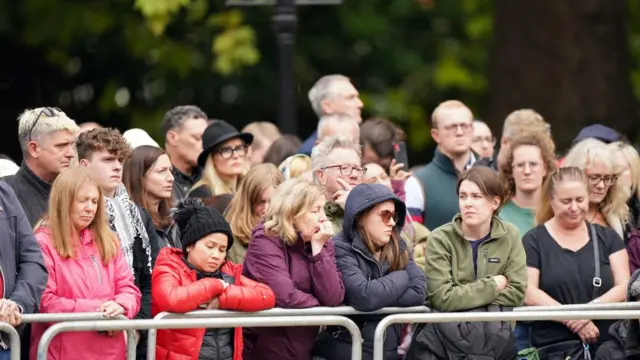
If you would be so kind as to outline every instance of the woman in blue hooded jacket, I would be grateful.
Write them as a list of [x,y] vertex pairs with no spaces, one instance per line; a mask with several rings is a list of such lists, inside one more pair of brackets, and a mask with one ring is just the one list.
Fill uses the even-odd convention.
[[[424,273],[415,263],[400,233],[406,217],[406,205],[385,186],[378,184],[361,184],[352,189],[346,201],[343,231],[332,239],[335,249],[336,262],[345,286],[344,304],[360,311],[370,312],[386,307],[407,307],[423,305],[426,294],[426,281]],[[328,327],[319,337],[314,350],[314,356],[334,360],[350,359],[351,343],[349,332],[339,327]],[[357,316],[352,319],[360,326],[363,338],[363,359],[372,359],[374,331],[382,316]],[[398,360],[398,348],[402,340],[402,325],[396,323],[387,330],[384,346],[384,359]]]

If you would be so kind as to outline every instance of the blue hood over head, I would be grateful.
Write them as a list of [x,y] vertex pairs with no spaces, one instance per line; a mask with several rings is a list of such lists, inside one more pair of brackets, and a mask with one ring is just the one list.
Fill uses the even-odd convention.
[[395,201],[395,210],[397,214],[398,221],[394,227],[395,230],[399,232],[403,229],[407,212],[405,203],[396,196],[390,189],[383,185],[379,184],[360,184],[353,188],[346,200],[343,224],[343,231],[349,239],[353,239],[356,233],[355,220],[359,215],[380,203],[390,200]]

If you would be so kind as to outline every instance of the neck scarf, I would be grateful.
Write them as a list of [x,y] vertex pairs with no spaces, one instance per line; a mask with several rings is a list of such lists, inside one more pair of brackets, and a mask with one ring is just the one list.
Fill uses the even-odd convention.
[[151,274],[151,253],[150,242],[143,222],[139,211],[135,204],[131,201],[123,184],[120,184],[117,189],[113,198],[106,198],[105,196],[109,226],[117,235],[120,241],[121,247],[126,260],[133,273],[133,247],[136,237],[139,237],[142,241],[143,248],[147,256],[147,265]]

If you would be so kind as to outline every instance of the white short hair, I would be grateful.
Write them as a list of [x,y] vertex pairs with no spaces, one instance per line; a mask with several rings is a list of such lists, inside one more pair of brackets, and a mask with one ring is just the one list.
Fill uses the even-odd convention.
[[336,124],[340,124],[347,123],[353,126],[358,132],[358,139],[359,137],[359,126],[356,120],[346,115],[338,114],[332,114],[330,115],[325,115],[320,118],[317,128],[317,135],[318,139],[322,140],[327,136],[326,132],[332,125]]
[[336,82],[345,81],[350,83],[350,79],[346,76],[337,74],[327,75],[320,78],[313,86],[308,93],[308,97],[310,101],[312,107],[314,111],[319,118],[324,115],[322,108],[322,101],[328,98],[333,96],[333,86]]
[[312,170],[314,173],[318,170],[331,165],[329,162],[329,158],[332,152],[336,149],[349,149],[355,151],[361,157],[361,148],[358,139],[352,139],[348,137],[340,136],[333,136],[325,139],[316,145],[312,150],[311,156],[312,162]]
[[[29,140],[39,142],[46,137],[55,132],[60,131],[69,131],[75,133],[79,128],[75,121],[69,118],[65,113],[58,109],[52,108],[38,108],[34,109],[27,109],[18,116],[18,135],[20,146],[23,152],[27,151]],[[49,116],[42,111],[48,109],[55,115]],[[36,125],[33,124],[38,119]]]

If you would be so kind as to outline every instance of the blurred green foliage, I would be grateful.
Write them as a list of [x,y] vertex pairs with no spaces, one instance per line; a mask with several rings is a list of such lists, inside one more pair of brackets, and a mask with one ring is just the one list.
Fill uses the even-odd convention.
[[[4,114],[18,114],[22,108],[45,104],[62,107],[79,121],[96,121],[121,128],[142,127],[160,141],[159,121],[166,110],[178,104],[192,103],[201,106],[211,117],[227,119],[239,127],[256,120],[275,120],[278,87],[277,48],[271,22],[272,9],[267,7],[226,8],[222,0],[97,0],[91,2],[54,0],[0,0],[0,44],[18,66],[24,64],[28,71],[5,70],[10,84],[32,84],[14,94],[15,98]],[[366,115],[388,117],[407,130],[413,162],[428,160],[432,155],[424,151],[432,142],[429,132],[431,110],[441,101],[451,98],[463,100],[481,117],[486,111],[487,70],[492,36],[494,2],[471,0],[349,0],[338,6],[300,6],[296,51],[294,62],[297,85],[299,116],[302,138],[314,130],[316,122],[305,94],[316,79],[325,74],[340,73],[350,76],[362,94]],[[636,91],[640,95],[640,22],[631,22],[632,77]],[[632,19],[640,19],[640,2],[629,0]]]

